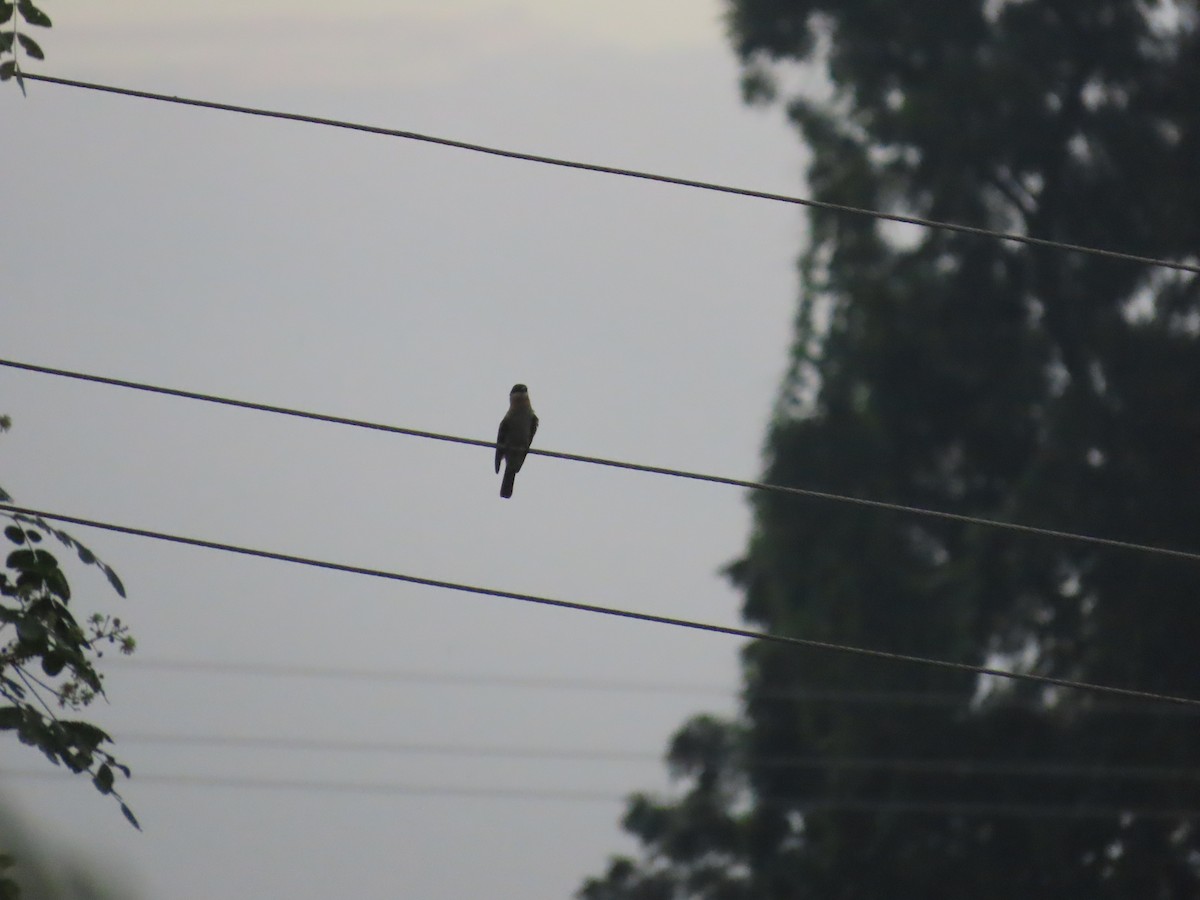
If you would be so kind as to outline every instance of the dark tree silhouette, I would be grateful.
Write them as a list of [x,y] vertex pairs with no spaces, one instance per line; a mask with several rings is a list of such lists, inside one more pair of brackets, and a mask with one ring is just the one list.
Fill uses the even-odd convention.
[[[675,802],[635,795],[623,823],[645,848],[640,859],[619,858],[579,891],[586,900],[670,898],[1192,897],[1200,893],[1200,791],[1195,718],[1160,706],[1118,704],[1068,692],[762,644],[744,650],[744,714],[731,723],[700,716],[680,729],[667,755],[685,793]],[[766,480],[1159,545],[1200,549],[1200,405],[1200,279],[1186,273],[811,209],[792,359],[768,438]],[[1195,3],[1118,0],[729,0],[729,22],[749,101],[781,104],[810,149],[809,192],[819,199],[1197,263],[1200,246],[1200,37]],[[1200,697],[1200,569],[1186,562],[892,514],[760,494],[750,546],[728,572],[745,593],[745,619],[768,631]],[[781,86],[798,81],[818,86],[788,95]]]

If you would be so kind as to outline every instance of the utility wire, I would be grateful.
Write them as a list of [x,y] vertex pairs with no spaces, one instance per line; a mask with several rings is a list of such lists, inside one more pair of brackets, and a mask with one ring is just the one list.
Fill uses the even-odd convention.
[[[663,754],[643,751],[491,746],[375,740],[351,740],[241,735],[187,735],[135,732],[121,733],[118,739],[122,746],[133,744],[175,746],[220,747],[229,749],[395,755],[424,755],[461,758],[550,761],[630,763],[662,762]],[[747,769],[778,769],[872,771],[876,770],[957,776],[982,775],[1195,781],[1200,779],[1200,767],[1105,763],[1084,761],[1006,760],[968,758],[837,757],[784,755],[745,758]]]
[[[429,785],[377,782],[214,776],[163,773],[135,775],[137,784],[187,787],[355,794],[368,794],[378,798],[389,796],[434,796],[465,799],[493,799],[533,801],[627,803],[628,796],[597,791],[511,787]],[[799,810],[806,813],[825,811],[848,811],[870,813],[951,816],[987,816],[1025,818],[1110,819],[1127,816],[1163,820],[1195,819],[1200,813],[1197,809],[1140,808],[1081,804],[1056,805],[1008,802],[971,802],[924,800],[883,800],[859,798],[833,799],[765,797],[758,801],[761,805]],[[0,769],[0,778],[16,778],[66,783],[72,779],[72,774],[41,770]]]
[[[522,689],[616,693],[647,695],[662,694],[732,698],[737,692],[730,687],[713,684],[650,682],[580,677],[546,676],[516,676],[507,674],[459,673],[426,671],[203,660],[177,660],[145,657],[139,654],[133,657],[118,656],[106,664],[109,671],[116,669],[187,672],[232,677],[329,679],[372,682],[379,684],[413,684],[500,689]],[[970,704],[984,705],[992,700],[1004,706],[1044,710],[1046,706],[1037,700],[1004,695],[976,700],[957,692],[818,688],[797,686],[788,688],[754,688],[754,697],[807,703],[835,703],[841,705],[935,707],[961,708]],[[1070,713],[1166,715],[1192,717],[1200,714],[1200,708],[1171,705],[1157,705],[1119,700],[1094,700],[1084,709],[1072,705]]]
[[[487,787],[405,784],[380,782],[343,781],[222,776],[214,777],[192,774],[139,774],[135,776],[139,785],[165,785],[187,787],[368,794],[379,796],[434,796],[491,799],[622,803],[626,798],[618,794],[583,790]],[[0,769],[0,779],[15,778],[56,781],[67,784],[72,774],[51,771]]]
[[107,668],[187,672],[226,676],[249,677],[333,679],[387,683],[411,683],[508,689],[515,688],[626,693],[675,694],[694,696],[731,696],[733,692],[730,687],[713,684],[697,684],[611,680],[584,677],[528,676],[501,674],[439,672],[424,670],[406,670],[241,662],[224,662],[212,660],[183,660],[143,657],[140,653],[133,657],[118,657],[107,664]]
[[[1200,553],[956,513],[797,487],[766,483],[663,467],[530,447],[527,453],[552,458],[781,494],[850,504],[893,512],[929,517],[1034,535],[1200,562]],[[496,449],[496,442],[367,421],[166,387],[5,359],[0,359],[0,366],[20,370],[185,399],[195,400],[261,412],[458,444]]]
[[100,529],[122,534],[317,568],[560,608],[659,624],[789,646],[823,650],[897,662],[904,662],[961,672],[1092,692],[1112,696],[1200,707],[1200,699],[1091,683],[1062,678],[853,646],[719,625],[624,609],[601,606],[424,577],[205,540],[7,504],[0,504],[0,512],[35,521],[44,519]]
[[24,79],[124,96],[208,109],[338,128],[427,143],[516,160],[675,185],[856,215],[1042,247],[1191,272],[1200,274],[1200,265],[1115,251],[978,227],[885,212],[841,204],[611,166],[574,161],[542,155],[509,150],[403,130],[320,117],[175,96],[51,76],[22,73]]

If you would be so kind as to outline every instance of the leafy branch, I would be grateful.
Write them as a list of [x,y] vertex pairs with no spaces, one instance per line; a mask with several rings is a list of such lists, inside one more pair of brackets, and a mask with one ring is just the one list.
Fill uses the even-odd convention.
[[[81,562],[100,568],[118,595],[125,597],[125,588],[114,570],[76,539],[37,516],[7,512],[9,523],[3,530],[3,538],[13,546],[0,573],[0,731],[15,731],[21,743],[38,748],[54,765],[63,765],[73,773],[87,773],[99,793],[114,796],[128,821],[140,829],[137,820],[115,787],[118,773],[129,779],[130,770],[107,749],[113,740],[105,731],[84,720],[59,717],[62,711],[79,712],[104,695],[103,676],[94,665],[108,648],[130,655],[137,644],[121,619],[96,612],[81,623],[70,610],[71,588],[56,556],[43,547],[48,535],[75,552]],[[10,421],[0,416],[0,432],[8,429]],[[0,488],[0,502],[12,499]]]
[[[24,96],[25,87],[19,62],[18,48],[31,58],[37,60],[45,60],[45,53],[34,39],[21,31],[20,24],[22,19],[27,25],[48,28],[52,25],[50,18],[30,0],[0,0],[0,27],[11,22],[11,26],[6,31],[0,31],[0,81],[15,79]],[[12,59],[3,59],[7,55],[11,55]]]

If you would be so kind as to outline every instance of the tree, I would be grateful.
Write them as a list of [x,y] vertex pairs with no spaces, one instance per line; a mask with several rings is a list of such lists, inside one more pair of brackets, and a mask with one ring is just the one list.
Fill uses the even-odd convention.
[[[57,558],[43,546],[49,535],[76,553],[82,563],[101,569],[117,594],[125,596],[124,586],[114,570],[80,542],[41,518],[9,509],[0,511],[11,524],[4,528],[4,538],[13,545],[0,576],[0,731],[13,731],[21,743],[37,748],[54,764],[88,776],[99,793],[114,796],[127,820],[138,828],[137,820],[114,786],[118,772],[128,778],[131,772],[107,748],[113,739],[101,729],[85,720],[61,718],[54,709],[80,711],[104,693],[102,673],[95,667],[107,645],[132,654],[136,643],[121,619],[96,612],[81,624],[71,610],[72,590]],[[0,503],[12,503],[12,497],[0,487]],[[0,417],[0,432],[11,426],[7,417]]]
[[[42,60],[46,57],[39,44],[29,35],[20,29],[21,21],[30,26],[49,28],[52,24],[50,18],[30,0],[0,0],[0,26],[9,24],[8,30],[0,31],[0,82],[15,78],[23,94],[25,90],[17,51],[21,50],[32,59]],[[11,59],[4,59],[9,54]]]
[[[645,848],[641,859],[617,859],[579,892],[587,900],[695,897],[1191,897],[1200,891],[1200,836],[1186,810],[1200,804],[1193,719],[1157,707],[1110,704],[1081,693],[986,683],[958,674],[754,643],[744,650],[744,714],[733,722],[700,717],[681,728],[667,754],[683,798],[633,797],[623,823]],[[1200,548],[1199,494],[1200,280],[1192,274],[936,230],[919,231],[813,208],[791,364],[768,438],[767,481],[1177,548]],[[1043,0],[729,0],[729,24],[750,101],[781,102],[811,150],[810,193],[818,199],[1196,263],[1200,237],[1200,34],[1195,3]],[[1200,696],[1195,565],[1076,543],[1035,539],[963,524],[757,495],[751,544],[728,573],[744,592],[746,620],[772,632],[1183,695]],[[797,64],[825,72],[824,86],[780,98],[786,69]]]

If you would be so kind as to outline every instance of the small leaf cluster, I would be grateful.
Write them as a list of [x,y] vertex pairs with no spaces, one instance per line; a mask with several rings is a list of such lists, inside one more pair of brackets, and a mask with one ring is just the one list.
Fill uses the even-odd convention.
[[[34,39],[20,30],[21,21],[30,26],[49,28],[52,24],[51,19],[30,0],[0,0],[0,27],[8,25],[7,29],[0,31],[0,82],[15,78],[23,93],[25,89],[18,57],[18,47],[30,58],[42,61],[45,57],[44,51]],[[13,58],[5,59],[6,55]]]
[[88,773],[98,792],[114,795],[127,819],[137,827],[138,822],[113,786],[118,772],[128,778],[131,772],[103,747],[113,741],[103,730],[85,721],[60,718],[54,710],[80,710],[104,694],[103,676],[94,665],[108,647],[132,654],[136,642],[120,619],[96,613],[80,623],[70,609],[72,590],[56,556],[42,546],[46,536],[52,536],[74,551],[82,563],[99,567],[119,595],[125,597],[124,586],[113,569],[75,539],[39,517],[13,513],[3,535],[12,546],[0,575],[0,731],[14,731],[21,742],[39,749],[53,763],[76,773]]

